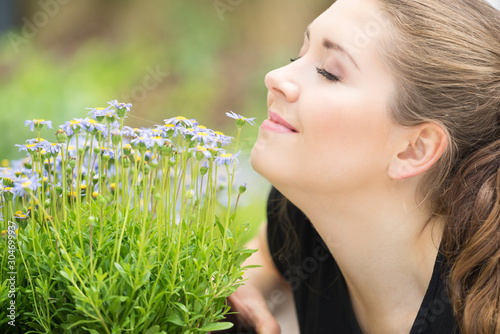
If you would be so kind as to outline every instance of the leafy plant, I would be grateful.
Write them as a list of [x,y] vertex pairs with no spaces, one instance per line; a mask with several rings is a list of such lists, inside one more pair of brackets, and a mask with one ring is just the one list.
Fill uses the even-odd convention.
[[[242,282],[242,262],[254,252],[245,248],[241,241],[247,227],[234,224],[238,199],[245,187],[239,186],[236,203],[232,205],[234,176],[239,138],[243,125],[254,121],[233,113],[227,115],[237,120],[238,132],[233,154],[225,150],[233,138],[201,126],[195,121],[180,116],[165,120],[165,124],[152,129],[133,129],[123,124],[131,105],[112,101],[107,108],[92,108],[89,118],[71,120],[60,127],[56,134],[57,142],[51,143],[41,137],[42,128],[51,128],[52,122],[38,119],[25,122],[38,135],[18,148],[28,153],[29,158],[11,163],[13,167],[0,170],[2,213],[0,221],[4,228],[0,242],[0,305],[7,305],[0,310],[0,326],[2,332],[27,333],[199,333],[228,328],[232,325],[221,321],[229,310],[225,300]],[[228,202],[226,206],[220,205],[218,199],[221,186],[221,173],[225,180]]]

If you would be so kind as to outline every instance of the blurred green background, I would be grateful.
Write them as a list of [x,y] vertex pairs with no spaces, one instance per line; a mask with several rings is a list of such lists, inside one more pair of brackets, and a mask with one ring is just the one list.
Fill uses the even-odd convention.
[[[248,117],[257,117],[257,124],[267,117],[266,90],[263,80],[266,72],[289,63],[289,59],[296,56],[303,40],[303,33],[307,25],[331,4],[333,0],[149,0],[2,0],[0,11],[0,136],[0,159],[17,159],[23,157],[14,146],[33,136],[24,125],[24,120],[36,118],[52,120],[55,129],[66,120],[86,117],[86,107],[106,106],[106,102],[115,99],[134,104],[126,125],[138,127],[162,123],[163,119],[181,115],[195,119],[210,128],[234,134],[233,121],[225,116],[225,112],[230,110]],[[240,181],[248,183],[248,194],[242,198],[238,216],[255,226],[264,218],[265,202],[269,185],[252,171],[248,163],[248,155],[258,131],[258,126],[245,128],[241,161]],[[53,130],[42,134],[47,140],[53,140]]]

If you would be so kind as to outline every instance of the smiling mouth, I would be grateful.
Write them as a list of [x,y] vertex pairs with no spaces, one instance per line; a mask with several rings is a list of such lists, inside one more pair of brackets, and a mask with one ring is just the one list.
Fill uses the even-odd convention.
[[269,114],[269,120],[268,125],[272,126],[275,130],[283,130],[277,132],[289,132],[298,133],[298,130],[296,129],[282,118],[276,113],[270,111]]

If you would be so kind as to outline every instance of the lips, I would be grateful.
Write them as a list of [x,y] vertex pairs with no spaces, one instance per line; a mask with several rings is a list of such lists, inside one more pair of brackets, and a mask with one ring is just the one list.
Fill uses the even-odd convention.
[[261,128],[275,132],[282,133],[297,133],[298,131],[292,126],[277,114],[273,112],[269,112],[269,119],[265,120],[262,124]]

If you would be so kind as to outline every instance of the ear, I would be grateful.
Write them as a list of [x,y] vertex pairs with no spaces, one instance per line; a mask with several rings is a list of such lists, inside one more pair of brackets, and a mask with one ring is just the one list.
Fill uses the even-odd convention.
[[388,171],[389,177],[395,180],[399,180],[419,175],[428,170],[442,155],[446,148],[448,140],[448,135],[441,126],[435,123],[429,122],[411,128],[408,132],[404,144],[391,160]]

